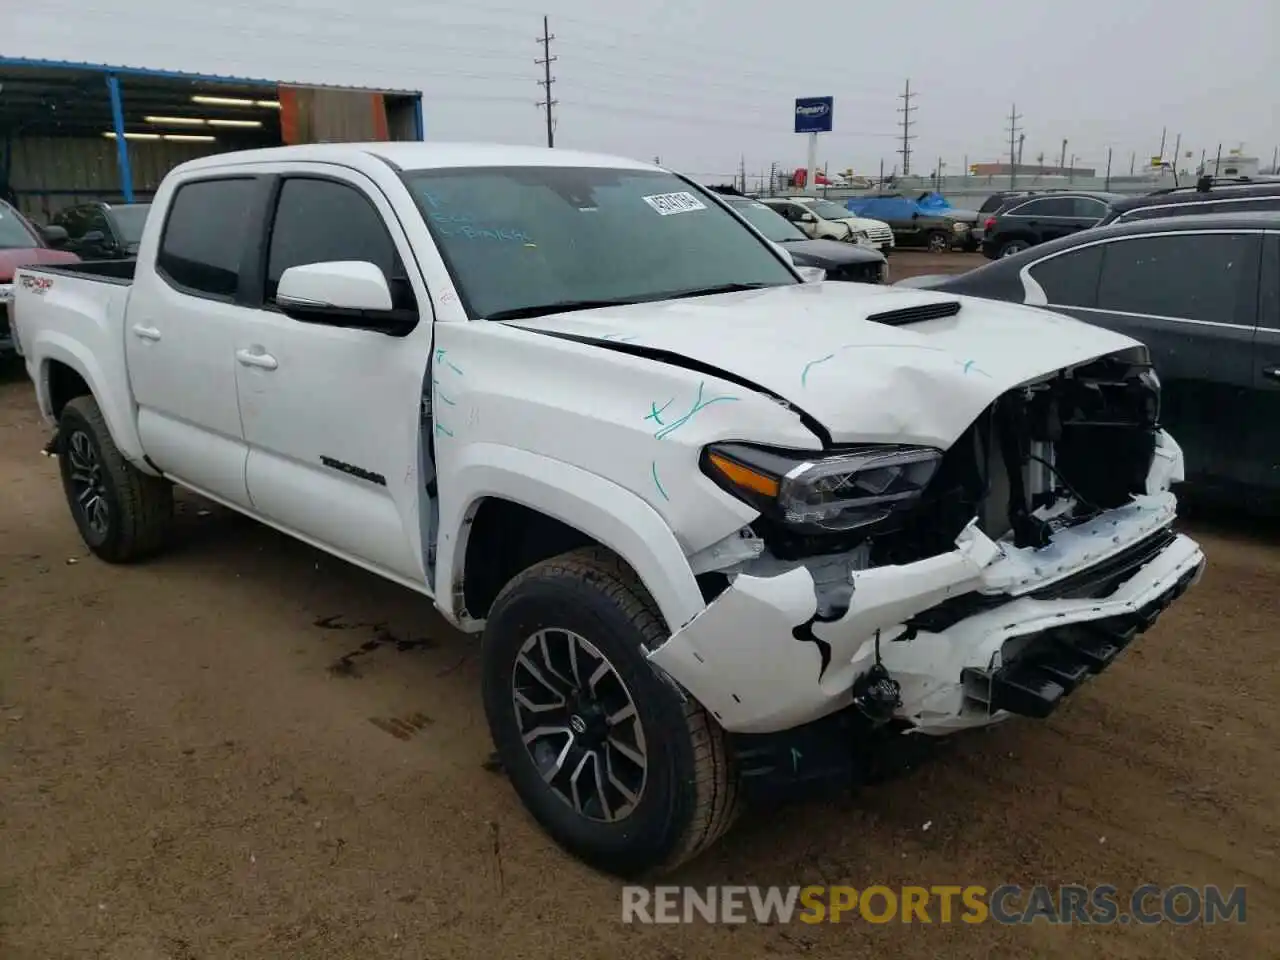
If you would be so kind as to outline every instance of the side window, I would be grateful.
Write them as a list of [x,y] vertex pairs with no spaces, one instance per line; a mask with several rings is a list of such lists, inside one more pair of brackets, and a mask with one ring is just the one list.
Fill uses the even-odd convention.
[[72,240],[79,239],[86,230],[84,222],[84,207],[71,207],[59,212],[51,221],[53,225],[60,226],[67,230],[68,238]]
[[1256,294],[1260,235],[1216,233],[1152,236],[1121,240],[1106,244],[1098,292],[1099,309],[1250,326],[1256,322]]
[[1041,198],[1013,207],[1006,211],[1007,215],[1030,218],[1039,217],[1068,217],[1072,215],[1072,203],[1071,198]]
[[193,295],[224,299],[234,298],[239,285],[242,256],[248,245],[248,228],[256,184],[254,178],[228,178],[188,182],[179,187],[170,205],[156,264],[157,271],[172,284]]
[[1258,315],[1258,326],[1275,330],[1280,329],[1280,236],[1273,234],[1265,236],[1260,287],[1260,299]]
[[87,210],[87,215],[84,220],[83,229],[85,233],[96,231],[101,233],[105,239],[110,240],[112,236],[111,230],[106,215],[100,208],[95,207]]
[[1280,211],[1280,196],[1267,196],[1235,201],[1225,202],[1219,205],[1224,212]]
[[1096,306],[1099,281],[1103,258],[1103,245],[1098,244],[1048,258],[1029,267],[1029,275],[1043,290],[1049,304],[1090,308]]
[[370,261],[382,270],[391,286],[395,307],[410,308],[415,305],[404,267],[381,215],[366,196],[352,186],[330,180],[296,177],[285,180],[280,191],[270,238],[264,298],[269,303],[273,303],[281,274],[290,267],[329,261]]
[[1097,199],[1085,197],[1072,198],[1073,208],[1073,216],[1082,219],[1100,219],[1108,212],[1105,204]]

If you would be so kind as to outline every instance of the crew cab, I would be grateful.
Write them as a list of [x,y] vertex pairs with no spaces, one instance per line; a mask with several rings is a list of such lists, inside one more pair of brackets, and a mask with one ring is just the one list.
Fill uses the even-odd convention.
[[504,770],[527,809],[559,844],[591,864],[626,877],[669,869],[714,842],[753,792],[856,770],[861,745],[985,726],[1017,715],[1043,717],[1110,662],[1201,574],[1204,553],[1173,526],[1182,452],[1159,424],[1159,388],[1144,347],[1130,337],[1026,306],[859,283],[804,282],[785,252],[691,180],[640,162],[569,151],[475,145],[379,143],[310,145],[210,156],[176,166],[157,191],[135,261],[19,271],[15,331],[53,440],[72,517],[90,550],[107,563],[134,562],[163,548],[177,483],[429,597],[457,628],[480,636],[483,708]]

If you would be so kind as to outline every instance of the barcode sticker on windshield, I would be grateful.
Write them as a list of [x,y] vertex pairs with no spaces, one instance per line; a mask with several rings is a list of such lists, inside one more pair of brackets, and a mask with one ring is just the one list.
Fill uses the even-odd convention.
[[642,197],[643,201],[663,216],[708,209],[693,194],[686,192],[679,192],[667,194],[646,196]]

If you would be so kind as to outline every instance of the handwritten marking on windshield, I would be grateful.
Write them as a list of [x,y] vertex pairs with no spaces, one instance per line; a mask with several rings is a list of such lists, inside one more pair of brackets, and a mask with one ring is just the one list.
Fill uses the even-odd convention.
[[656,460],[651,462],[651,472],[653,481],[658,492],[664,500],[669,501],[670,497],[665,490],[658,476],[657,469],[657,465]]
[[[715,397],[704,400],[703,395],[707,384],[703,380],[699,385],[696,398],[690,409],[684,415],[668,424],[663,424],[653,416],[657,404],[651,404],[651,412],[644,419],[654,418],[662,426],[654,435],[657,439],[663,439],[688,422],[699,412],[714,403],[728,401],[737,401],[741,398],[728,395]],[[673,397],[662,409],[666,409],[674,399]]]

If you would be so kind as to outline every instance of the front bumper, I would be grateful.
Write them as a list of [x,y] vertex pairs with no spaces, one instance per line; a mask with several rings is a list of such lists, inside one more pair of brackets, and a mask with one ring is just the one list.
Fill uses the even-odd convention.
[[[698,616],[650,654],[650,659],[714,714],[725,730],[736,733],[768,733],[791,729],[850,706],[854,681],[875,664],[878,632],[882,664],[901,687],[901,706],[894,716],[921,733],[940,734],[1001,721],[1014,712],[1041,716],[1084,678],[1078,665],[1095,674],[1201,574],[1205,556],[1194,540],[1171,532],[1177,502],[1167,483],[1181,476],[1181,453],[1167,436],[1152,470],[1148,494],[1088,522],[1059,532],[1048,547],[1037,551],[994,542],[972,524],[957,538],[955,551],[914,563],[852,572],[853,596],[847,612],[831,622],[818,621],[814,578],[803,565],[770,577],[741,575]],[[1114,652],[1102,648],[1103,634],[1110,637]]]

